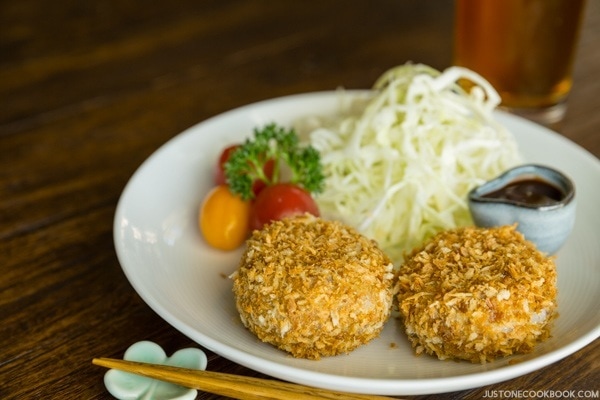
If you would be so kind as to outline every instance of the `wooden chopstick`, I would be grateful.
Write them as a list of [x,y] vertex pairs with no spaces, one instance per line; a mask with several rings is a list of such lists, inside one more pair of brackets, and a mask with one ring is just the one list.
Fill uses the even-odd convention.
[[185,387],[197,389],[207,392],[239,399],[257,400],[272,399],[295,399],[304,400],[323,399],[373,400],[392,399],[387,397],[340,392],[277,381],[216,372],[191,369],[107,358],[93,358],[92,363],[99,366],[120,370],[180,385]]

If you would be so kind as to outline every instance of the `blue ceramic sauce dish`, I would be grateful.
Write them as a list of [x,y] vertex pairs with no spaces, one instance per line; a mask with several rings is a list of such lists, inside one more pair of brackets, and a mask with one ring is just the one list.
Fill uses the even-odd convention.
[[517,224],[517,230],[537,246],[539,250],[551,255],[557,252],[564,243],[572,231],[575,221],[576,207],[574,182],[562,173],[554,169],[542,165],[526,164],[511,169],[499,176],[471,190],[468,196],[469,207],[474,223],[481,227],[490,227]]

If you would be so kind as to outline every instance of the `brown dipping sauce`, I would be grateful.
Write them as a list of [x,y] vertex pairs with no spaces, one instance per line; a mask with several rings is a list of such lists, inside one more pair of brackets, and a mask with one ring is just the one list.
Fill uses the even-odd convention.
[[546,181],[534,178],[532,179],[521,179],[513,181],[498,190],[480,196],[484,198],[512,201],[534,206],[548,206],[556,204],[563,200],[566,195],[561,189]]

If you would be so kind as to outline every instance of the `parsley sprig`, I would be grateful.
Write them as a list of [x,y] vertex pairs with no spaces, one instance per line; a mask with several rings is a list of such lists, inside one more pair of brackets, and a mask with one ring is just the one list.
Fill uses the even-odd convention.
[[[239,195],[246,200],[252,199],[254,195],[252,188],[255,181],[264,181],[268,186],[279,182],[282,167],[287,166],[291,173],[290,182],[302,187],[310,193],[318,193],[322,191],[324,183],[324,177],[319,152],[311,146],[301,146],[297,135],[294,129],[286,129],[271,122],[261,129],[255,128],[253,139],[249,138],[231,154],[224,166],[225,176],[231,191]],[[273,160],[274,166],[272,177],[267,176],[264,169],[269,160]]]

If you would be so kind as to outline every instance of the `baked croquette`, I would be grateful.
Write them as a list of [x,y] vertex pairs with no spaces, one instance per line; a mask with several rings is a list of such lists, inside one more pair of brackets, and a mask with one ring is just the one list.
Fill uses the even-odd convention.
[[298,358],[317,359],[349,352],[377,337],[390,315],[393,302],[394,273],[392,263],[373,241],[366,238],[353,229],[338,222],[324,220],[307,214],[270,223],[261,230],[254,231],[248,241],[237,271],[233,275],[233,291],[242,323],[261,340],[289,353]]
[[484,363],[500,357],[532,351],[535,345],[549,336],[551,323],[556,315],[556,269],[553,259],[540,252],[511,225],[489,229],[469,227],[443,232],[435,236],[422,247],[411,251],[400,270],[396,289],[399,311],[408,337],[417,354],[425,353],[436,356],[440,359],[462,359],[477,363]]

